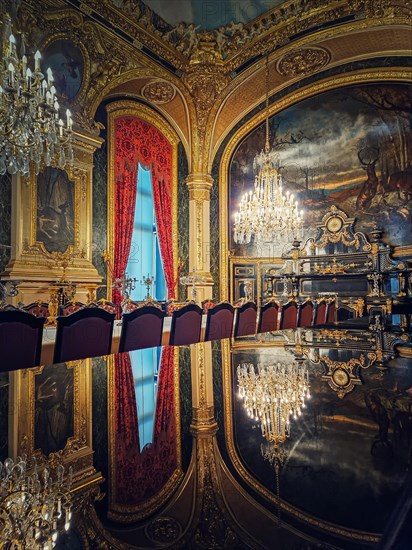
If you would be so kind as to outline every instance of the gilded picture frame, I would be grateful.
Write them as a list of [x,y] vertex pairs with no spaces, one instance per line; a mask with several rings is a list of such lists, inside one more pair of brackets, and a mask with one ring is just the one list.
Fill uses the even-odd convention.
[[[30,233],[28,242],[24,250],[27,254],[39,253],[46,258],[55,259],[72,259],[83,255],[80,249],[81,202],[86,194],[86,173],[78,169],[68,168],[64,170],[52,166],[43,168],[37,176],[33,173],[30,178],[30,188],[31,192],[30,203]],[[53,200],[52,193],[48,193],[48,201],[41,207],[40,192],[46,186],[50,186],[50,180],[54,181],[54,188],[60,181],[60,186],[64,185],[70,190],[72,183],[72,201],[64,211],[63,207],[69,203],[69,199],[58,205],[58,198],[51,205],[50,201]],[[56,237],[57,231],[61,232],[63,223],[61,219],[68,218],[66,213],[68,209],[72,211],[71,224],[70,230],[72,237],[66,239],[66,247],[63,243],[59,250],[57,245],[49,247],[49,243],[56,243]],[[54,218],[57,225],[53,229],[53,222],[47,221]],[[39,238],[43,232],[43,241]],[[71,193],[66,191],[66,196]],[[41,221],[46,218],[46,222]]]
[[[93,472],[91,382],[91,359],[68,362],[57,365],[43,366],[13,372],[10,376],[10,382],[11,394],[15,399],[11,417],[14,427],[10,431],[9,445],[12,457],[25,453],[30,457],[35,456],[39,464],[47,460],[52,466],[62,463],[69,463],[73,465],[75,472],[82,471],[86,476]],[[39,403],[43,397],[50,403],[43,408],[48,416],[47,422],[54,420],[56,429],[60,430],[61,426],[56,426],[65,417],[61,410],[64,404],[72,416],[72,427],[67,432],[67,437],[60,437],[60,444],[53,448],[49,443],[49,453],[45,453],[39,446],[39,433],[35,433],[39,428]],[[62,376],[56,371],[56,367],[60,367],[60,371],[68,376]]]

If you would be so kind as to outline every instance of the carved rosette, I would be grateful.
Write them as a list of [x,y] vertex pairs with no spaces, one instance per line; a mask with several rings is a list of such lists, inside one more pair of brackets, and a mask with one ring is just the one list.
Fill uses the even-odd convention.
[[328,64],[330,60],[330,53],[325,49],[317,47],[308,47],[294,50],[283,56],[277,63],[277,70],[282,76],[289,77],[294,77],[312,73],[319,70]]
[[150,82],[143,87],[141,91],[141,95],[146,99],[151,102],[155,104],[164,104],[169,102],[173,100],[176,94],[176,89],[173,85],[166,81],[162,79],[157,79]]
[[179,522],[175,518],[169,517],[160,517],[157,518],[147,526],[145,531],[148,538],[152,541],[163,545],[172,543],[180,537],[182,532],[182,528]]

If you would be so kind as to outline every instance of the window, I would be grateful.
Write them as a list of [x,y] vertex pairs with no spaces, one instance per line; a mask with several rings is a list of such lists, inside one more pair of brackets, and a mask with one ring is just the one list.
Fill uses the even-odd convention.
[[146,170],[139,164],[133,234],[131,246],[126,272],[127,271],[129,277],[137,278],[136,288],[130,293],[130,298],[137,301],[145,299],[147,290],[143,283],[143,279],[148,276],[154,278],[155,281],[150,290],[150,294],[154,299],[161,300],[166,300],[166,287],[164,274],[158,241],[150,170]]
[[[153,194],[150,170],[146,170],[139,164],[133,234],[127,269],[128,276],[137,279],[135,289],[131,291],[130,296],[132,300],[140,301],[145,299],[147,290],[142,281],[148,276],[153,277],[155,281],[150,290],[150,294],[155,299],[163,301],[166,297],[166,286],[157,233]],[[135,384],[136,401],[138,418],[140,450],[147,444],[152,442],[157,392],[157,377],[161,353],[161,348],[130,351],[130,356]]]

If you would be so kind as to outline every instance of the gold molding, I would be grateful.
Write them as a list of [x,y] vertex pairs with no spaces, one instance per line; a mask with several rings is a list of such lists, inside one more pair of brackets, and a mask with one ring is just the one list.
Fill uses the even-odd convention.
[[115,491],[116,465],[114,449],[115,445],[115,395],[114,391],[115,383],[115,366],[114,355],[108,356],[106,360],[107,370],[107,410],[108,438],[109,478],[108,482],[109,490],[109,510],[108,514],[111,520],[119,520],[125,523],[135,522],[151,515],[161,507],[174,493],[181,482],[184,476],[182,469],[181,444],[180,395],[179,375],[180,371],[179,366],[179,347],[173,347],[174,359],[174,370],[173,374],[174,386],[175,414],[176,430],[175,429],[176,447],[177,467],[161,490],[150,498],[144,504],[140,503],[134,506],[130,505],[122,505],[114,503],[113,498]]
[[[108,117],[108,149],[107,216],[107,249],[109,262],[113,265],[114,259],[114,148],[115,144],[114,125],[114,121],[121,116],[133,116],[139,118],[148,122],[158,129],[168,140],[172,147],[172,230],[174,265],[174,273],[177,274],[178,263],[178,157],[177,159],[179,138],[172,126],[153,109],[136,101],[125,101],[113,102],[106,106]],[[112,276],[107,268],[107,299],[111,299],[111,290],[109,282]]]

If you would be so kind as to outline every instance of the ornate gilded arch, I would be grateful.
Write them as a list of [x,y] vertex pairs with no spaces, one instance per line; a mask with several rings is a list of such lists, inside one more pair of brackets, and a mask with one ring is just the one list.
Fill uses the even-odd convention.
[[[108,155],[107,224],[107,250],[109,261],[113,266],[114,256],[114,143],[114,122],[118,117],[125,116],[135,116],[146,121],[156,127],[168,140],[172,146],[172,163],[173,167],[172,182],[172,222],[174,269],[176,273],[178,262],[178,234],[177,225],[178,207],[177,186],[178,182],[177,157],[177,151],[179,139],[176,133],[169,123],[164,120],[158,113],[149,107],[140,103],[133,101],[117,101],[109,104],[106,108],[108,115]],[[107,290],[107,298],[111,300],[110,286],[108,283]],[[107,276],[110,282],[110,274],[108,271]]]
[[[229,229],[228,208],[228,202],[229,168],[231,159],[240,142],[251,132],[257,128],[264,120],[266,115],[265,111],[259,111],[234,133],[229,140],[222,154],[219,169],[219,207],[220,276],[221,300],[228,300],[229,285],[225,285],[229,280],[229,260],[228,256],[229,244],[228,233]],[[369,84],[379,82],[411,82],[410,71],[403,67],[389,67],[355,71],[351,73],[335,76],[320,80],[305,87],[292,92],[269,106],[269,113],[270,117],[299,102],[327,91],[337,89],[344,86],[360,84]],[[271,257],[272,261],[277,259]]]

